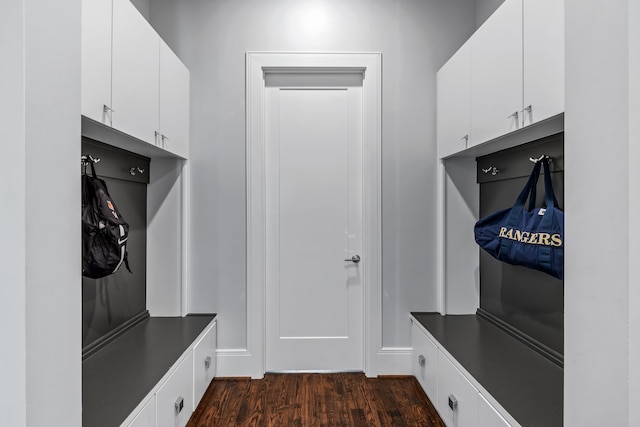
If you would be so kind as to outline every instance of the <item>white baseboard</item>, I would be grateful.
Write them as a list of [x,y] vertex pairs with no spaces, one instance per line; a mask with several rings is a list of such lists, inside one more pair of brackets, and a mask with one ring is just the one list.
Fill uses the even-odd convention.
[[256,356],[246,349],[217,349],[216,354],[217,358],[216,377],[250,377],[253,379],[258,379],[263,378],[264,374],[257,366],[262,366],[255,360]]
[[[216,377],[250,377],[254,379],[258,379],[263,378],[264,373],[260,368],[261,364],[255,360],[256,356],[251,354],[247,349],[217,349],[217,360]],[[413,352],[412,347],[385,347],[378,351],[369,361],[365,374],[369,377],[375,377],[381,375],[411,375],[411,359]]]
[[366,374],[369,377],[375,377],[381,375],[412,375],[411,359],[414,350],[410,347],[382,347],[373,357],[370,361]]

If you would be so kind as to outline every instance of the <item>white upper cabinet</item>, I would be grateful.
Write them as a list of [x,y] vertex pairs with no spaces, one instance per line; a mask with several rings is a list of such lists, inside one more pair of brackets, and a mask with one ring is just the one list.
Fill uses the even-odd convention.
[[113,127],[138,139],[156,145],[156,133],[159,129],[159,116],[158,112],[159,98],[159,36],[146,21],[129,0],[113,0],[113,39],[112,90],[113,112],[112,123]]
[[496,11],[477,31],[471,38],[471,139],[469,147],[492,139],[519,128],[522,111],[523,64],[522,43],[522,0],[506,0]]
[[111,125],[111,58],[112,10],[112,0],[92,0],[82,2],[81,53],[81,106],[82,114],[91,119],[107,125]]
[[523,122],[525,126],[559,114],[564,111],[564,2],[557,0],[524,0],[524,77],[524,110]]
[[188,158],[189,124],[189,72],[187,68],[171,50],[165,42],[160,39],[160,72],[159,114],[160,134],[157,143],[164,149],[184,158]]
[[[467,42],[438,72],[438,156],[443,158],[532,124],[560,114],[564,111],[564,0],[506,0]],[[467,50],[470,64],[465,69]]]
[[[178,157],[187,158],[189,149],[189,71],[171,50],[129,0],[82,0],[82,115],[154,146],[153,150],[161,149]],[[136,152],[135,147],[124,147]]]
[[470,109],[471,85],[470,44],[468,40],[438,72],[437,79],[438,112],[437,123],[438,157],[442,158],[467,148],[470,137],[470,129],[471,113]]

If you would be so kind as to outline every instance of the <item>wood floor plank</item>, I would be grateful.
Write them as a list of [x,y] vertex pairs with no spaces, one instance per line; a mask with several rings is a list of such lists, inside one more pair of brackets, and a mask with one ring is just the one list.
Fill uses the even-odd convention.
[[361,373],[314,374],[302,373],[298,374],[267,374],[260,380],[218,378],[212,382],[189,422],[188,427],[240,426],[245,427],[323,427],[327,426],[344,427],[446,427],[414,377],[389,377],[367,378]]

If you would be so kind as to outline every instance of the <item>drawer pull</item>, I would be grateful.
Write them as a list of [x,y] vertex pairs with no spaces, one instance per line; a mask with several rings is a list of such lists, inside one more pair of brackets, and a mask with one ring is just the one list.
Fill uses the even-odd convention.
[[184,400],[182,397],[178,397],[178,398],[175,402],[175,410],[177,416],[182,410],[184,406]]
[[418,362],[419,366],[424,367],[426,363],[426,360],[424,356],[423,355],[419,355],[418,358]]
[[207,356],[205,360],[204,361],[205,369],[209,369],[211,365],[211,360],[212,360],[210,356]]
[[454,395],[449,395],[448,400],[448,405],[452,411],[456,411],[458,407],[458,402]]

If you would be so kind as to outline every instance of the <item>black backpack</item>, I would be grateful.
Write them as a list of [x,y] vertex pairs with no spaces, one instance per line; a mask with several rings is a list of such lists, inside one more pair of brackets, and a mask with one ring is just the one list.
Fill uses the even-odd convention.
[[[97,177],[93,161],[86,161],[85,170],[82,176],[82,275],[86,277],[96,279],[115,273],[124,263],[130,272],[126,247],[128,236],[129,226],[122,216],[108,192],[105,182]],[[86,170],[87,162],[91,168],[91,175],[87,175]]]

